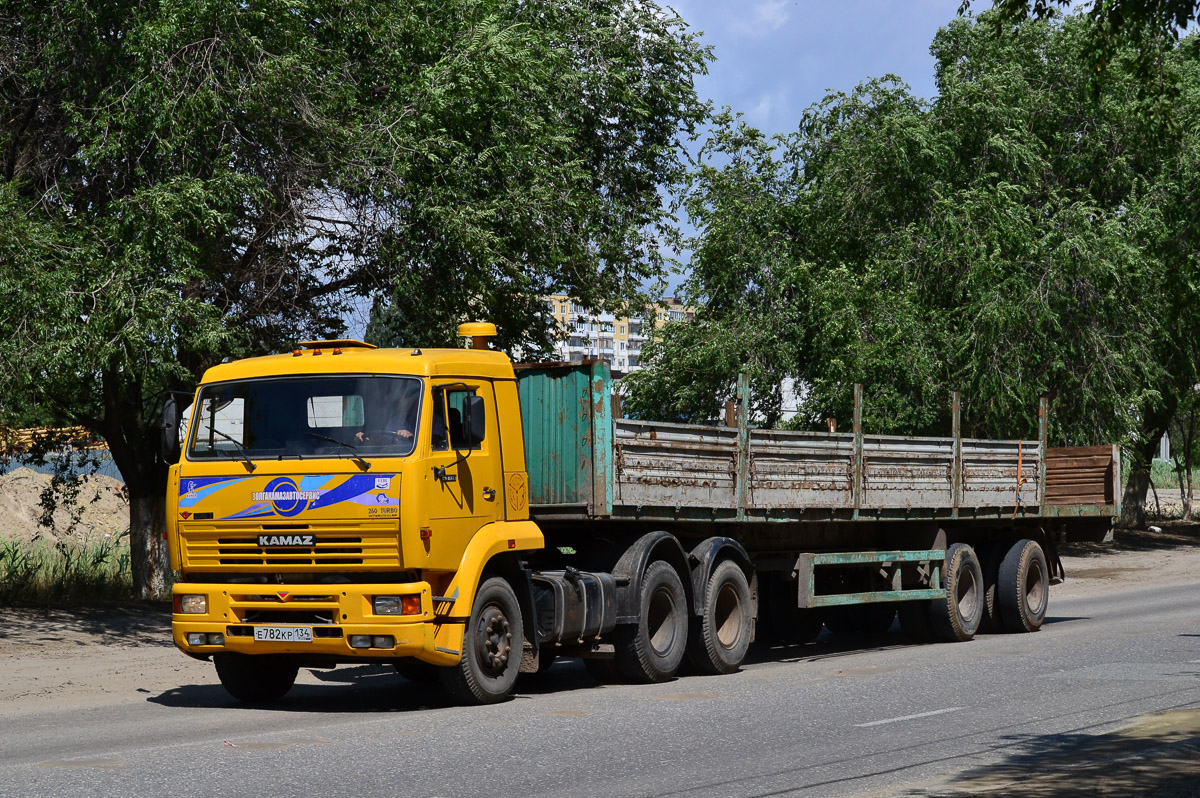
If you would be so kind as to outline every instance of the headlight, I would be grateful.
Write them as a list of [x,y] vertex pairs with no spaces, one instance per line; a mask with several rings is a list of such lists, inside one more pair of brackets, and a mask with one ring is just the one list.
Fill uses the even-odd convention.
[[177,594],[175,597],[175,612],[181,614],[207,614],[207,596],[204,594]]
[[398,615],[402,614],[402,601],[400,596],[392,595],[387,596],[378,596],[374,597],[373,604],[374,614],[379,615]]

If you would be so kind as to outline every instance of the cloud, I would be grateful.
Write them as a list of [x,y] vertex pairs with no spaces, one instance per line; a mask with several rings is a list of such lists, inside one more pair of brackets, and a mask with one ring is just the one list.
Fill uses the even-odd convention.
[[761,129],[771,130],[777,113],[781,108],[786,109],[788,105],[788,99],[786,90],[762,93],[756,101],[745,112],[746,119],[753,125]]
[[780,28],[788,21],[789,15],[786,9],[787,0],[766,0],[757,4],[754,9],[754,22],[760,25],[765,24],[774,30]]

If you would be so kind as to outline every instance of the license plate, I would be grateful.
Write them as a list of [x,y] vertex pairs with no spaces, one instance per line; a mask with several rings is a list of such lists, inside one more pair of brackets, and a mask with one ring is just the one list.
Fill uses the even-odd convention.
[[312,628],[304,626],[254,626],[254,637],[255,641],[274,642],[312,642]]

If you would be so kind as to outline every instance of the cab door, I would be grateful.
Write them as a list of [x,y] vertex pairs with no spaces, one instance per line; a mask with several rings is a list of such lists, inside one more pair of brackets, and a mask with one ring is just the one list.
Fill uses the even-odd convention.
[[[493,387],[487,380],[433,380],[424,420],[424,431],[429,451],[423,481],[428,517],[428,551],[424,567],[441,570],[457,570],[466,546],[478,529],[502,516],[503,489],[499,436]],[[470,397],[478,397],[482,402],[484,433],[482,440],[475,442],[464,439],[462,422]]]

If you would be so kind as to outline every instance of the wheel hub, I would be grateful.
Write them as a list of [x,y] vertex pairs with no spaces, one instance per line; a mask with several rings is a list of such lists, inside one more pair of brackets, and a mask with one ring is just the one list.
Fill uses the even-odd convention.
[[498,607],[489,607],[483,612],[479,629],[480,644],[479,649],[484,665],[495,674],[503,673],[509,660],[512,647],[512,637],[510,624],[505,614]]

